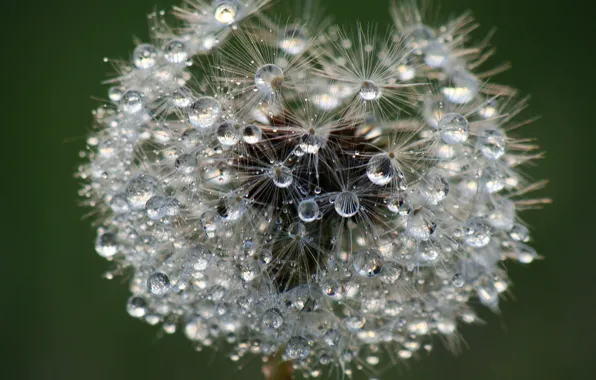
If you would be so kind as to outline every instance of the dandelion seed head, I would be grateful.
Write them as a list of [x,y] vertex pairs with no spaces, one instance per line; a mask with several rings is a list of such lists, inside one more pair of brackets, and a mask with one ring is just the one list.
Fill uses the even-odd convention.
[[456,348],[461,325],[479,322],[475,310],[482,305],[495,312],[512,283],[502,262],[531,263],[541,258],[531,246],[530,230],[519,217],[522,211],[546,202],[531,196],[543,183],[532,183],[522,169],[542,155],[535,144],[520,134],[526,100],[486,75],[500,70],[481,70],[489,53],[485,43],[475,46],[469,14],[437,22],[408,2],[394,1],[390,11],[394,24],[386,34],[360,23],[350,30],[328,24],[309,1],[302,3],[292,23],[281,24],[279,15],[267,9],[269,0],[190,0],[173,11],[181,24],[171,28],[164,13],[152,14],[151,41],[134,46],[131,61],[114,64],[119,75],[109,81],[107,102],[94,110],[94,127],[77,174],[83,183],[80,193],[97,216],[96,253],[115,266],[108,278],[127,272],[131,294],[125,307],[129,315],[153,325],[161,323],[164,333],[180,331],[199,349],[228,343],[234,362],[250,354],[292,361],[293,370],[314,378],[337,370],[347,378],[360,369],[377,378],[383,371],[386,351],[393,362],[405,361],[432,350],[437,341]]

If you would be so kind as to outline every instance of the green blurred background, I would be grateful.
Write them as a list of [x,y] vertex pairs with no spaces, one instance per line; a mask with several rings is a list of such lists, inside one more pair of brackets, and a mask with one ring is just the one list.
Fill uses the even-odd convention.
[[[94,234],[89,221],[82,219],[87,210],[78,207],[77,183],[72,176],[92,120],[90,111],[99,103],[93,97],[105,98],[106,88],[99,84],[110,70],[101,57],[127,57],[133,46],[132,35],[147,40],[146,15],[155,5],[165,9],[177,0],[26,1],[4,0],[1,9],[3,35],[2,152],[4,167],[2,186],[1,270],[2,288],[0,379],[176,379],[260,379],[258,358],[241,363],[242,369],[211,349],[197,353],[182,335],[162,336],[157,329],[133,319],[126,314],[127,287],[121,280],[107,281],[100,277],[109,265],[93,251]],[[534,179],[549,178],[552,184],[540,195],[551,196],[555,203],[541,211],[532,211],[522,215],[532,227],[535,248],[548,259],[529,266],[509,265],[516,298],[502,304],[502,315],[483,313],[488,325],[463,328],[468,347],[456,357],[437,344],[434,354],[388,372],[381,379],[501,380],[506,379],[596,379],[596,251],[595,247],[596,145],[594,64],[596,55],[592,5],[586,1],[442,0],[443,15],[472,9],[483,26],[478,39],[493,26],[500,27],[494,39],[500,60],[512,60],[515,69],[498,77],[501,82],[512,84],[533,95],[531,113],[543,118],[523,130],[523,136],[537,137],[548,157],[527,171]],[[385,0],[323,0],[341,24],[356,19],[387,24],[389,19]]]

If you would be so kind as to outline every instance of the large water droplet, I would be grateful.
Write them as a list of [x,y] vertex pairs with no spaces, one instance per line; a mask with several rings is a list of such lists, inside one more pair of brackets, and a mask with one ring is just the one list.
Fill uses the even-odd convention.
[[359,94],[361,98],[366,101],[370,101],[379,99],[381,95],[381,90],[374,82],[370,81],[367,80],[362,83]]
[[451,145],[460,144],[466,141],[469,135],[469,124],[465,117],[456,113],[447,113],[439,120],[438,127],[439,131],[444,142]]
[[341,193],[335,198],[334,207],[338,215],[345,218],[349,218],[353,216],[358,212],[360,207],[360,203],[358,197],[354,193],[347,191]]
[[367,165],[367,175],[371,182],[377,185],[382,186],[388,184],[393,178],[395,174],[395,170],[393,164],[389,155],[382,153],[376,155],[371,158]]
[[216,131],[216,135],[218,140],[223,146],[230,147],[237,144],[240,140],[240,136],[237,125],[236,125],[231,122],[225,122],[220,124]]
[[279,66],[272,64],[267,64],[258,68],[256,72],[254,77],[255,83],[257,90],[262,93],[271,95],[278,91],[281,87],[285,79],[283,70]]
[[128,184],[125,191],[127,202],[131,208],[139,210],[144,208],[147,201],[157,193],[159,189],[159,182],[155,177],[144,174],[140,174],[132,179]]
[[353,264],[355,272],[358,276],[371,278],[377,275],[382,272],[381,271],[383,267],[383,263],[380,255],[377,250],[371,249],[360,251],[355,253],[353,259]]
[[147,287],[149,292],[154,295],[159,296],[166,294],[169,289],[170,285],[170,281],[168,276],[161,272],[156,272],[149,276],[147,283]]
[[319,214],[319,207],[314,199],[307,199],[302,201],[301,201],[298,207],[298,215],[301,220],[307,223],[312,222],[318,218]]
[[287,188],[291,185],[293,181],[293,177],[291,169],[284,165],[280,163],[274,165],[270,170],[270,176],[273,181],[274,185],[280,188]]
[[133,53],[133,62],[136,68],[141,70],[145,70],[154,67],[157,61],[158,52],[152,45],[148,44],[141,44],[136,47]]
[[310,353],[310,346],[307,340],[300,336],[294,336],[290,338],[287,344],[285,353],[289,360],[302,360],[307,358]]
[[280,33],[278,45],[281,50],[289,54],[293,55],[297,55],[303,53],[307,49],[308,45],[308,36],[306,32],[303,28],[299,27],[287,27]]
[[202,97],[195,101],[190,107],[188,111],[189,122],[194,126],[198,128],[204,129],[212,127],[218,120],[221,115],[222,110],[221,105],[217,100],[211,97]]

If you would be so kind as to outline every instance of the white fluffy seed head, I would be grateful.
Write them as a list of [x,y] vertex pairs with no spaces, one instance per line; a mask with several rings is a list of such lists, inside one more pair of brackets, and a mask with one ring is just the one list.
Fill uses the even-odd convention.
[[[396,360],[408,360],[423,348],[431,350],[434,334],[453,344],[460,324],[474,322],[477,303],[498,311],[500,296],[511,284],[501,262],[510,259],[527,265],[540,257],[529,245],[530,233],[517,216],[522,207],[539,205],[543,201],[529,198],[530,190],[540,188],[518,172],[523,164],[539,156],[514,127],[524,123],[514,117],[526,105],[506,90],[499,94],[474,72],[486,53],[483,46],[468,45],[468,28],[462,28],[461,18],[435,26],[410,5],[394,5],[391,11],[395,25],[389,38],[381,38],[373,29],[358,25],[353,34],[307,20],[285,26],[272,23],[246,25],[244,21],[259,12],[259,20],[281,19],[264,13],[268,0],[194,0],[174,12],[184,22],[177,35],[163,23],[151,33],[156,44],[139,44],[108,91],[109,104],[96,109],[94,130],[78,174],[85,183],[80,194],[101,218],[94,249],[117,267],[115,273],[131,273],[131,296],[126,307],[130,315],[152,324],[164,321],[164,330],[171,333],[179,323],[185,335],[199,347],[214,345],[224,339],[233,345],[231,357],[237,359],[249,352],[269,356],[278,352],[307,376],[318,377],[324,368],[341,368],[347,377],[358,367],[373,373],[382,360],[375,352],[390,351]],[[217,65],[191,65],[198,55],[214,55]]]

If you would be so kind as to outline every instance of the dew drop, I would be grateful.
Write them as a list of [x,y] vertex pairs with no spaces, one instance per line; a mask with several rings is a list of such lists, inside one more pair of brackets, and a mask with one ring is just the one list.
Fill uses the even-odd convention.
[[238,10],[237,6],[234,2],[228,1],[224,1],[215,7],[214,17],[217,22],[224,25],[229,25],[233,24],[236,20]]
[[131,115],[137,113],[143,109],[144,105],[143,96],[139,91],[129,90],[123,94],[120,102],[121,106],[123,112]]
[[444,142],[450,145],[460,144],[466,141],[469,135],[469,123],[465,117],[456,113],[447,113],[439,120],[438,127],[439,131]]
[[307,340],[300,336],[294,336],[290,338],[287,344],[285,353],[287,357],[291,360],[302,360],[307,358],[310,353],[310,346]]
[[147,304],[144,298],[138,296],[134,296],[129,298],[126,309],[129,315],[136,318],[141,318],[145,316],[147,312]]
[[483,155],[489,160],[497,160],[501,158],[505,153],[506,149],[506,140],[504,134],[500,130],[496,129],[486,129],[478,139],[478,148]]
[[264,312],[261,318],[261,323],[265,329],[274,330],[278,330],[283,325],[284,319],[282,314],[279,309],[275,308],[271,308]]
[[188,53],[184,42],[177,40],[171,40],[165,47],[164,52],[165,58],[168,62],[176,64],[184,63],[188,58]]
[[201,129],[210,128],[217,122],[221,115],[222,111],[221,104],[215,99],[211,97],[202,97],[195,101],[190,107],[188,111],[189,122],[194,126]]
[[492,232],[490,226],[478,218],[472,218],[466,222],[463,228],[464,234],[464,240],[465,244],[471,247],[478,248],[488,245],[491,239]]
[[137,210],[143,209],[148,200],[158,192],[159,188],[159,182],[155,177],[144,174],[140,174],[132,179],[128,184],[125,191],[127,201],[130,207]]
[[455,71],[450,77],[448,83],[442,87],[442,93],[451,103],[458,104],[465,104],[470,102],[475,99],[479,89],[478,79],[468,71],[459,69]]
[[262,138],[262,131],[258,126],[251,124],[245,127],[243,131],[243,135],[242,137],[244,141],[248,144],[256,144],[260,142]]
[[240,140],[240,136],[237,125],[230,122],[221,123],[217,129],[216,134],[217,138],[221,145],[229,147],[236,145]]
[[383,263],[381,259],[380,255],[377,250],[371,249],[360,251],[355,253],[353,259],[353,266],[357,275],[361,277],[374,277],[380,273],[383,267]]
[[368,177],[370,181],[377,185],[382,186],[388,184],[393,179],[395,174],[395,170],[393,164],[388,154],[381,153],[372,157],[368,163],[366,172]]
[[319,215],[319,207],[314,199],[307,199],[302,201],[301,201],[298,207],[298,215],[301,220],[306,223],[312,222],[316,220]]
[[358,198],[354,193],[347,191],[338,194],[335,198],[334,203],[334,207],[337,214],[344,218],[349,218],[357,214],[359,210],[360,206],[360,202]]
[[509,232],[509,236],[510,236],[512,240],[520,242],[526,243],[530,240],[530,236],[529,231],[527,227],[521,224],[515,224]]
[[265,94],[271,95],[278,91],[281,87],[285,79],[283,70],[278,66],[274,64],[265,64],[257,69],[254,79],[257,90]]
[[303,28],[299,27],[287,27],[280,33],[278,45],[281,50],[289,54],[294,55],[298,55],[302,53],[307,49],[308,45],[308,36],[306,32]]
[[152,45],[148,44],[139,44],[135,49],[133,53],[133,62],[136,68],[141,70],[145,70],[154,67],[157,61],[158,52]]
[[154,295],[159,296],[166,294],[169,289],[170,285],[170,281],[167,275],[161,272],[156,272],[149,276],[147,283],[147,287],[149,292]]
[[449,183],[444,177],[434,174],[436,175],[431,175],[424,179],[423,180],[420,185],[420,193],[426,202],[432,205],[437,205],[446,198],[449,192]]
[[284,165],[279,163],[273,166],[270,170],[270,176],[275,186],[279,188],[287,188],[291,185],[293,181],[293,177],[291,169]]
[[381,91],[379,87],[373,82],[367,80],[362,83],[359,94],[362,99],[366,101],[370,101],[379,99],[381,95]]
[[95,248],[97,253],[101,256],[106,258],[110,258],[114,256],[118,251],[118,243],[117,238],[115,234],[110,232],[105,232],[97,237]]

